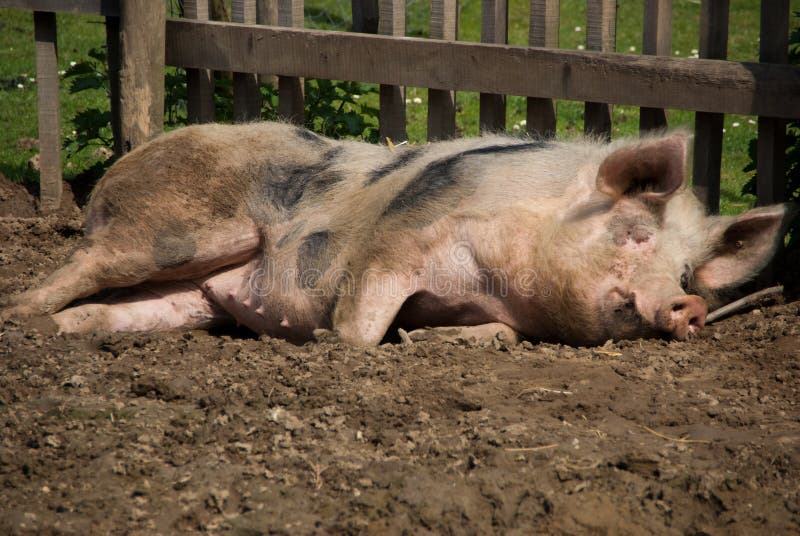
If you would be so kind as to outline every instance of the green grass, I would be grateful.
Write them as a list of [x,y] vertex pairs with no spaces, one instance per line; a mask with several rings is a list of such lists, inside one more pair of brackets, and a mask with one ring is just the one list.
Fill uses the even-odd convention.
[[[26,163],[35,153],[37,149],[17,149],[17,139],[37,137],[36,96],[35,74],[32,14],[21,10],[0,9],[0,123],[0,172],[15,180],[34,181],[38,176]],[[742,170],[748,162],[747,149],[749,141],[756,133],[755,117],[726,115],[722,175],[722,213],[737,213],[753,204],[753,196],[741,196],[741,188],[748,178]],[[71,61],[85,61],[88,49],[104,45],[103,18],[69,15],[58,15],[59,70],[67,70]],[[756,61],[758,52],[759,0],[731,0],[729,59],[741,61]],[[675,56],[690,57],[699,46],[700,0],[674,0],[672,49]],[[618,0],[617,51],[637,54],[641,52],[643,0]],[[307,27],[346,30],[350,19],[350,2],[345,0],[306,0]],[[561,0],[560,47],[574,50],[586,43],[585,0]],[[107,110],[108,102],[103,91],[86,91],[71,95],[68,84],[61,85],[62,138],[72,133],[71,118],[79,111],[95,107]],[[422,143],[426,140],[427,92],[424,88],[407,88],[408,135],[411,142]],[[460,92],[457,96],[457,126],[462,135],[473,136],[478,134],[478,94]],[[583,103],[561,101],[557,104],[559,136],[578,136],[583,130]],[[460,0],[459,38],[468,41],[480,41],[480,0]],[[529,9],[527,0],[510,0],[509,43],[519,45],[527,44]],[[407,4],[407,35],[427,37],[428,29],[429,3],[423,0],[410,0]],[[638,134],[638,109],[630,106],[615,106],[613,112],[613,137],[632,136]],[[509,131],[524,131],[525,98],[509,96],[507,110],[507,127]],[[64,174],[67,179],[73,178],[98,160],[88,150],[64,163]],[[670,110],[668,114],[670,125],[692,128],[694,120],[693,112]],[[376,95],[367,95],[364,100],[372,106],[378,105]],[[792,10],[800,12],[800,0],[791,0]]]

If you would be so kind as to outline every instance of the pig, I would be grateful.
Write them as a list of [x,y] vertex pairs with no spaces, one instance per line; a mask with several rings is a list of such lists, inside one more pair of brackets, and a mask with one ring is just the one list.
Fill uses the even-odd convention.
[[678,131],[603,144],[597,140],[560,141],[491,135],[412,146],[393,147],[329,139],[290,124],[265,122],[236,125],[210,124],[186,127],[162,135],[117,160],[95,187],[86,210],[85,241],[40,287],[16,295],[2,312],[5,319],[49,315],[62,332],[143,331],[204,328],[233,321],[258,333],[303,343],[323,333],[353,345],[379,345],[392,331],[463,325],[484,334],[500,331],[530,339],[589,346],[611,339],[654,337],[685,339],[703,328],[708,308],[720,291],[731,289],[754,277],[766,265],[780,243],[792,210],[788,205],[760,207],[736,216],[709,216],[686,183],[688,134]]

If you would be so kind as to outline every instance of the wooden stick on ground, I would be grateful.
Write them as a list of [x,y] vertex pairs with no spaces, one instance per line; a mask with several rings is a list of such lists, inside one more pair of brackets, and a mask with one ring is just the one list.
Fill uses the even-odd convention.
[[707,315],[705,323],[707,325],[723,317],[757,303],[762,298],[775,294],[781,294],[784,287],[779,285],[756,292],[717,309]]

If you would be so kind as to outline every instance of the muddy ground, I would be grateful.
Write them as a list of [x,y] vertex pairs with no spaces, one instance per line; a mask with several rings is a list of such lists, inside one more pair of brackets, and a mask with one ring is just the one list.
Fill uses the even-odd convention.
[[[237,331],[84,337],[47,335],[9,322],[0,328],[0,534],[138,534],[217,533],[252,535],[272,533],[553,534],[780,534],[800,532],[800,301],[764,307],[714,324],[692,342],[634,341],[589,348],[527,343],[519,346],[428,343],[359,348],[335,344],[294,345]],[[80,218],[74,215],[43,218],[0,218],[0,297],[38,282],[81,238]]]

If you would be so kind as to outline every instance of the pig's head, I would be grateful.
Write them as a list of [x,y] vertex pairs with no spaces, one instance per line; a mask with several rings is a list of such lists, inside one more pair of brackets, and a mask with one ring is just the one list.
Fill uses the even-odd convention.
[[753,278],[769,261],[782,239],[791,211],[787,204],[754,209],[737,216],[706,216],[704,208],[686,185],[687,135],[677,134],[610,146],[601,163],[588,169],[596,189],[588,202],[574,208],[560,223],[559,240],[566,245],[558,263],[564,281],[554,294],[557,320],[569,340],[596,343],[609,339],[661,336],[682,339],[703,329],[709,305],[719,291],[735,287]]

